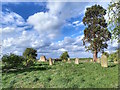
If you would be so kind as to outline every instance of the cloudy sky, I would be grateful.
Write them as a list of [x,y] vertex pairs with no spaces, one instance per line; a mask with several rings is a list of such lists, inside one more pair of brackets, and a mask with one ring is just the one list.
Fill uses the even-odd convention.
[[[38,54],[38,59],[41,55],[45,55],[48,59],[48,57],[57,58],[65,51],[68,51],[70,57],[91,57],[93,56],[91,52],[86,52],[82,42],[83,34],[84,29],[85,27],[82,22],[86,8],[96,4],[102,5],[105,9],[107,9],[109,2],[52,2],[46,1],[48,2],[2,2],[1,18],[0,19],[2,27],[0,27],[0,35],[2,35],[2,52],[3,54],[14,53],[18,55],[22,55],[23,51],[28,47],[31,47],[36,49]],[[110,52],[114,52],[116,47],[117,47],[117,43],[115,39],[112,44],[110,41],[108,42],[109,46],[107,50],[106,51],[112,53]],[[107,19],[107,15],[105,18]],[[99,55],[100,57],[100,52]]]

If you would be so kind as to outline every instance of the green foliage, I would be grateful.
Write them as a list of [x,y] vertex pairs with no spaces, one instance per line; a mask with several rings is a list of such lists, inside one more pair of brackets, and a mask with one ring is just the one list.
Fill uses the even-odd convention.
[[113,0],[112,1],[112,3],[111,1],[108,8],[109,22],[109,26],[112,31],[113,36],[112,39],[118,39],[118,42],[120,42],[120,37],[119,39],[120,31],[120,14],[119,16],[120,12],[120,0],[117,1]]
[[29,58],[36,59],[37,55],[37,50],[36,50],[32,48],[26,48],[26,49],[23,54],[23,55],[25,58]]
[[29,66],[33,65],[36,59],[37,55],[37,50],[36,50],[32,48],[26,48],[26,49],[23,54],[24,58],[25,56],[26,61],[24,63],[25,66]]
[[56,64],[51,67],[52,66],[49,66],[48,62],[41,63],[37,62],[32,68],[27,69],[23,71],[19,71],[7,73],[2,72],[2,83],[3,88],[7,88],[11,87],[16,88],[117,88],[118,86],[118,65],[114,65],[114,64],[109,62],[109,67],[107,68],[102,68],[99,64],[95,63],[81,63],[78,65],[74,65],[74,62],[70,63],[56,62]]
[[105,20],[104,15],[106,14],[106,10],[101,6],[99,5],[95,5],[91,7],[86,9],[85,15],[83,19],[83,22],[86,27],[84,31],[84,36],[83,40],[84,46],[86,43],[90,43],[91,44],[86,46],[87,50],[95,51],[97,52],[102,51],[102,52],[105,50],[103,49],[108,47],[107,43],[108,39],[109,41],[111,37],[111,34],[107,28],[107,24]]
[[12,68],[16,68],[20,66],[22,66],[23,63],[21,63],[25,60],[22,56],[14,55],[16,54],[12,54],[8,55],[3,55],[2,60],[2,61],[5,66],[5,67]]
[[108,58],[109,57],[109,53],[105,52],[101,54],[108,56],[106,57]]
[[26,62],[26,66],[31,66],[35,63],[35,59],[29,58],[28,58]]
[[69,56],[67,51],[66,51],[63,53],[62,54],[60,57],[60,59],[65,60],[63,59],[68,60]]
[[115,52],[109,55],[108,59],[110,60],[108,61],[118,61],[119,57],[118,59],[118,51]]

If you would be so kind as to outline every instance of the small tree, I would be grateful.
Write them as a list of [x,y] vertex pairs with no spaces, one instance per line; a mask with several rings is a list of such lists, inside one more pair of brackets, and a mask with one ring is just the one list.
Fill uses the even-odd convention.
[[26,48],[26,49],[23,54],[23,55],[25,58],[29,58],[36,59],[37,55],[36,52],[37,54],[37,50],[36,50],[32,48]]
[[64,58],[66,61],[69,57],[68,52],[66,51],[63,53],[62,54],[60,57],[63,61]]
[[[84,31],[84,35],[83,42],[84,46],[85,44],[87,49],[87,50],[91,50],[93,54],[93,60],[96,61],[97,61],[97,55],[99,51],[104,52],[104,48],[107,48],[108,46],[107,41],[111,39],[111,34],[107,28],[107,24],[105,20],[104,15],[106,14],[106,10],[101,6],[99,5],[95,5],[91,7],[86,9],[85,15],[83,19],[83,22],[86,27]],[[88,44],[86,45],[86,43],[90,43]]]
[[26,66],[30,66],[34,63],[37,56],[37,50],[36,50],[32,48],[26,48],[26,49],[23,54],[23,55],[26,60],[26,62],[24,63]]

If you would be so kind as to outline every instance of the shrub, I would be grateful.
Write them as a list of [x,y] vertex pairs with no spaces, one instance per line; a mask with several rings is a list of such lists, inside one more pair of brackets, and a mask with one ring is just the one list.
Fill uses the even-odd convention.
[[111,61],[118,61],[118,51],[116,51],[116,52],[109,55],[108,59]]
[[3,55],[2,60],[3,63],[5,67],[12,68],[16,68],[22,65],[23,65],[24,57],[13,54],[9,54],[11,55]]

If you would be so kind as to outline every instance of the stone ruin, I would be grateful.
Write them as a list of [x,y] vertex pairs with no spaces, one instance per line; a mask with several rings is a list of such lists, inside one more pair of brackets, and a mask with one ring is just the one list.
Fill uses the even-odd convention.
[[41,56],[39,60],[39,61],[46,62],[47,61],[45,56]]
[[79,64],[79,59],[77,57],[75,60],[75,64]]
[[49,65],[53,65],[52,58],[49,58]]
[[101,66],[104,67],[108,67],[108,63],[107,56],[106,55],[102,55],[101,58]]

